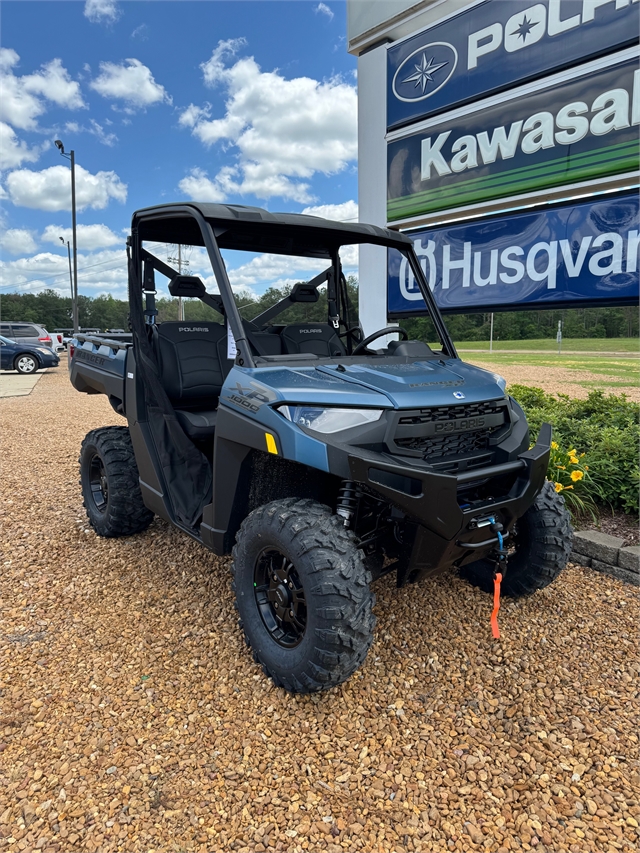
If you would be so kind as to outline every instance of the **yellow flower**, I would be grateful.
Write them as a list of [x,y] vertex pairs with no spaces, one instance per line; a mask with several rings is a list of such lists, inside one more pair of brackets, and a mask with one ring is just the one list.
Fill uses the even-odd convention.
[[555,484],[555,491],[557,492],[561,492],[564,488],[564,487],[561,483],[557,482]]
[[551,448],[555,450],[559,450],[559,446],[557,442],[553,441],[551,443]]
[[571,449],[569,450],[568,451],[568,455],[571,456],[575,456],[577,452],[576,449]]
[[584,468],[584,469],[588,471],[589,470],[589,466],[585,465]]
[[564,490],[572,490],[574,487],[571,485],[564,487]]
[[571,477],[572,481],[576,482],[582,480],[584,476],[583,472],[579,470],[575,470],[571,473]]
[[575,456],[571,456],[570,459],[571,464],[576,465],[580,464],[579,463],[579,461],[578,457]]
[[560,470],[566,470],[566,466],[558,465],[557,464],[557,468]]

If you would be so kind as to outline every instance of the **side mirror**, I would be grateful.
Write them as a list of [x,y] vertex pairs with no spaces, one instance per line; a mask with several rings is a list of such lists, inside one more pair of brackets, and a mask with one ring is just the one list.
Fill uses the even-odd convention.
[[168,288],[171,295],[175,297],[200,298],[206,293],[205,285],[199,277],[182,275],[178,275],[170,280]]

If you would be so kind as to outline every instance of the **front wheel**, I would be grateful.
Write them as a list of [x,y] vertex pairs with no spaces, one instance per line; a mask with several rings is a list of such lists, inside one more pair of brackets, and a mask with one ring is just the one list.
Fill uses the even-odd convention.
[[363,662],[372,643],[375,618],[372,611],[375,598],[369,588],[371,577],[364,564],[362,553],[357,547],[354,535],[330,509],[313,501],[293,498],[273,502],[253,511],[242,524],[233,551],[234,586],[241,627],[256,660],[275,684],[295,693],[308,693],[330,688],[347,680]]
[[[569,513],[566,508],[564,498],[557,494],[552,483],[547,481],[529,509],[517,522],[513,543],[514,547],[509,555],[506,575],[501,585],[504,594],[513,598],[523,597],[551,584],[565,567],[570,553],[573,533]],[[493,574],[494,564],[487,560],[481,560],[461,567],[461,575],[472,584],[487,592],[493,592]]]
[[39,368],[39,363],[37,357],[27,354],[21,354],[14,360],[14,367],[19,374],[28,375],[35,373]]
[[140,489],[138,470],[128,427],[112,426],[97,429],[88,433],[83,442],[79,459],[83,502],[90,524],[99,536],[108,537],[128,536],[145,530],[153,519],[153,513],[145,507]]

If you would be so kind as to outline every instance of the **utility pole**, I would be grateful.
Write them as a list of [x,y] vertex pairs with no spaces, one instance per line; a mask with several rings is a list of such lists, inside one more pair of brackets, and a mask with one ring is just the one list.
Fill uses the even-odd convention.
[[[178,321],[184,321],[184,308],[181,295],[178,298]],[[179,274],[182,274],[182,263],[181,246],[179,243],[178,248],[178,268]]]
[[72,304],[73,324],[75,334],[79,329],[78,292],[77,261],[77,238],[76,215],[75,163],[75,151],[72,150],[66,155],[62,141],[58,139],[54,142],[63,157],[70,160],[71,170],[71,192],[72,226],[73,262]]
[[[181,244],[177,244],[177,256],[169,256],[167,259],[168,263],[177,263],[178,267],[178,273],[182,276],[182,268],[190,266],[188,260],[182,260],[182,249]],[[184,306],[182,297],[178,297],[178,321],[184,321]]]

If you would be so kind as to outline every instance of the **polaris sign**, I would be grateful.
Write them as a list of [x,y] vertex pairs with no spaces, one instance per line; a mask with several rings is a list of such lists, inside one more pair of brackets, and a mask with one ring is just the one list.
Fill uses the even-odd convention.
[[[640,206],[637,192],[564,206],[409,234],[430,287],[441,310],[452,313],[540,308],[576,307],[613,303],[617,305],[638,303],[639,293]],[[390,317],[426,314],[426,307],[407,261],[397,250],[389,250],[388,311]]]
[[638,41],[639,21],[638,0],[540,0],[536,4],[526,0],[485,0],[469,7],[457,15],[390,47],[387,54],[387,125],[390,129],[502,90],[593,57],[609,53]]
[[392,222],[447,209],[635,172],[639,167],[640,83],[637,48],[624,51],[625,60],[599,60],[559,79],[550,78],[533,91],[509,93],[483,109],[462,111],[455,117],[430,120],[423,131],[388,142],[387,219]]

